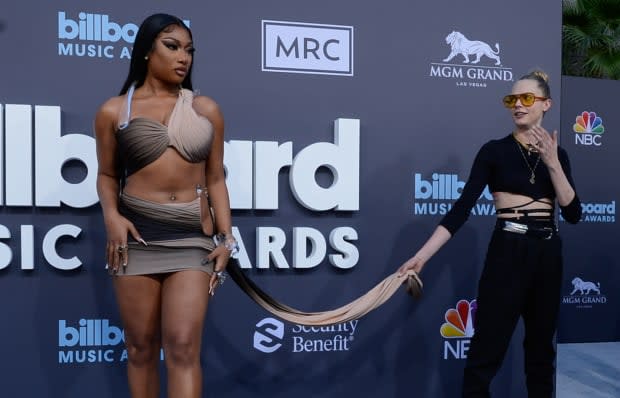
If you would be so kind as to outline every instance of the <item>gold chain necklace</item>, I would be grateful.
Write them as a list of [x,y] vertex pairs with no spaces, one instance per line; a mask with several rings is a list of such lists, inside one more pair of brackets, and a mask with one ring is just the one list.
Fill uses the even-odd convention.
[[529,180],[530,184],[535,184],[536,180],[535,179],[535,171],[540,161],[540,153],[539,153],[535,164],[534,167],[531,167],[527,158],[523,150],[522,146],[513,134],[513,137],[526,164],[531,173]]

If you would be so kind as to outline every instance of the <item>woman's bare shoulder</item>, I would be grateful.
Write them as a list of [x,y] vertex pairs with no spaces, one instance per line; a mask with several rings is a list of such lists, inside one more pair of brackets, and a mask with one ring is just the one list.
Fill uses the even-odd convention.
[[198,114],[207,118],[213,123],[220,123],[224,120],[219,106],[215,100],[207,96],[202,95],[198,95],[194,97],[193,104],[194,108]]
[[116,96],[110,98],[103,103],[99,108],[97,112],[97,117],[104,117],[108,118],[110,117],[117,118],[117,117],[123,106],[123,102],[124,96]]
[[124,106],[124,96],[118,96],[114,97],[111,97],[102,104],[97,111],[95,117],[95,126],[96,130],[114,131],[119,124],[119,117]]

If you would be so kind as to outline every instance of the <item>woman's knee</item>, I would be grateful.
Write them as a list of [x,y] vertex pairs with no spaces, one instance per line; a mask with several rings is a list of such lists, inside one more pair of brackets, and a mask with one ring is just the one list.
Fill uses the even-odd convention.
[[199,362],[200,346],[200,337],[191,336],[184,334],[175,334],[165,338],[163,344],[166,361],[177,366],[187,366],[185,367],[193,366]]
[[160,339],[154,335],[148,335],[138,335],[126,336],[126,345],[128,360],[133,366],[142,366],[149,365],[158,360],[161,343]]

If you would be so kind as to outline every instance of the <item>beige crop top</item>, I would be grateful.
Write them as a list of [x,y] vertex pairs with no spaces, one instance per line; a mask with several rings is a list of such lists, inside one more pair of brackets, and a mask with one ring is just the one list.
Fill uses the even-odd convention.
[[144,117],[131,118],[131,102],[135,88],[132,84],[127,94],[126,112],[119,125],[116,135],[118,146],[118,154],[124,176],[129,176],[159,158],[168,147],[172,147],[188,162],[197,163],[207,159],[213,138],[213,126],[207,118],[200,115],[193,109],[193,91],[186,89],[181,89],[167,126],[155,120]]

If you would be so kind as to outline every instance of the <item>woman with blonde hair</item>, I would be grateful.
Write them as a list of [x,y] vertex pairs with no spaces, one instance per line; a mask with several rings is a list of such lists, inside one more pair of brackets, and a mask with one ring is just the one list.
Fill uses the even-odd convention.
[[547,76],[543,71],[534,71],[516,81],[510,94],[503,97],[503,103],[510,111],[514,126],[512,133],[500,139],[490,141],[483,145],[476,156],[468,179],[460,197],[424,245],[399,268],[399,273],[420,272],[426,263],[457,231],[466,221],[473,206],[487,184],[492,194],[496,210],[497,220],[488,249],[482,274],[478,285],[477,308],[474,321],[475,332],[468,353],[463,382],[463,397],[490,397],[489,386],[502,362],[518,320],[523,317],[525,328],[525,370],[529,397],[552,397],[555,353],[553,342],[559,309],[562,274],[561,242],[555,221],[555,202],[559,204],[560,212],[565,221],[574,224],[581,219],[581,206],[571,175],[569,160],[565,150],[558,146],[557,130],[551,134],[541,126],[544,114],[553,106]]

